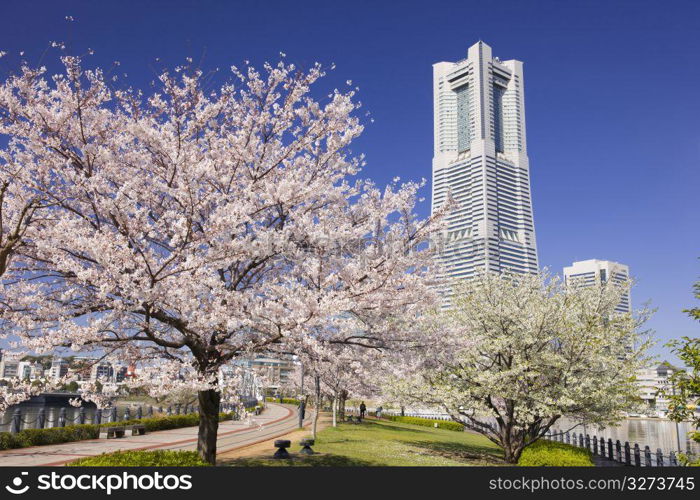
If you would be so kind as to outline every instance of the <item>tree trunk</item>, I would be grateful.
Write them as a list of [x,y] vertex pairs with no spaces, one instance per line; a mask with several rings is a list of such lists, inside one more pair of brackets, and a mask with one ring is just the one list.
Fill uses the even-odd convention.
[[314,418],[313,422],[312,435],[314,440],[318,439],[317,438],[317,426],[319,417],[321,401],[320,381],[320,377],[316,374],[315,379],[316,400]]
[[333,411],[333,427],[337,427],[337,419],[338,401],[338,397],[336,394],[333,399],[332,405]]
[[524,448],[524,441],[519,437],[508,435],[501,437],[502,447],[504,451],[504,458],[507,463],[513,464],[517,464]]
[[216,454],[217,434],[219,423],[220,399],[220,394],[216,391],[212,389],[198,392],[199,408],[199,422],[198,441],[197,448],[199,455],[203,460],[212,465],[216,465]]
[[504,458],[507,463],[512,464],[517,464],[522,452],[522,447],[512,444],[504,449]]
[[340,392],[339,408],[339,412],[338,412],[340,419],[341,422],[345,421],[346,415],[346,406],[347,392],[348,391],[344,390]]

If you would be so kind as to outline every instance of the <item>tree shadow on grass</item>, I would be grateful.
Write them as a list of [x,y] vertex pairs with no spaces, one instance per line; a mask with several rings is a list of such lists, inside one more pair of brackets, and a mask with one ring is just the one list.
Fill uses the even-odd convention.
[[364,425],[364,427],[368,429],[373,429],[385,431],[396,432],[404,432],[424,434],[429,433],[432,428],[428,428],[422,429],[419,426],[407,427],[398,426],[394,424],[390,423],[384,423],[376,421],[368,421],[361,424],[356,424],[357,429],[362,429]]
[[426,451],[422,452],[411,451],[414,453],[425,453],[426,455],[437,456],[474,465],[507,465],[501,456],[501,451],[486,446],[474,445],[466,445],[461,443],[449,442],[423,441],[415,441],[411,442],[404,442],[404,444]]
[[223,466],[242,467],[363,467],[374,466],[378,465],[369,461],[349,457],[330,454],[320,454],[305,456],[293,455],[291,459],[275,459],[263,457],[249,457],[225,460],[217,464]]

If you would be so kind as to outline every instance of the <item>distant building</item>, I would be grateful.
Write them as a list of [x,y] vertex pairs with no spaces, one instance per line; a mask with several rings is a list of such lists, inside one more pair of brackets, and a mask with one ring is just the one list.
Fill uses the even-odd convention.
[[31,373],[31,367],[32,363],[28,361],[20,361],[18,364],[18,369],[17,378],[24,380],[30,379]]
[[68,374],[69,367],[69,363],[64,359],[54,359],[52,362],[51,367],[49,371],[49,378],[53,380],[57,380],[64,377]]
[[92,366],[91,372],[90,376],[91,380],[101,380],[112,381],[114,377],[114,369],[111,363],[105,362],[101,362],[93,365]]
[[0,378],[15,378],[19,376],[19,366],[20,362],[15,360],[9,359],[6,355],[1,362],[0,360]]
[[661,416],[665,415],[668,410],[668,399],[659,393],[662,390],[668,390],[672,392],[673,389],[668,380],[671,375],[678,369],[667,362],[664,362],[659,365],[638,370],[636,380],[637,385],[639,386],[640,396],[643,400],[647,409],[651,412]]
[[245,360],[240,360],[235,363],[240,366],[251,369],[263,382],[266,389],[276,390],[288,384],[292,373],[294,372],[295,366],[293,359],[270,357],[257,357],[257,358]]
[[29,375],[30,380],[35,380],[40,379],[44,377],[45,371],[43,365],[39,362],[35,362],[31,364],[30,371],[30,377]]
[[127,375],[128,370],[128,366],[119,365],[115,365],[113,369],[114,371],[114,381],[118,383],[123,382]]
[[[575,262],[570,266],[564,268],[564,278],[567,285],[586,286],[590,286],[611,281],[615,283],[626,283],[629,279],[629,266],[611,261],[591,259],[582,261]],[[632,310],[629,288],[623,295],[615,311],[621,313],[630,313]]]
[[455,62],[439,62],[433,65],[434,139],[434,153],[432,167],[432,213],[440,210],[450,196],[459,204],[445,217],[446,227],[439,255],[446,279],[453,280],[468,278],[480,272],[538,273],[538,262],[530,187],[529,161],[527,152],[523,63],[516,60],[503,61],[493,56],[491,47],[480,41],[468,49],[466,58]]
[[18,370],[17,377],[23,380],[35,380],[43,378],[44,373],[44,369],[40,362],[22,361],[18,362]]

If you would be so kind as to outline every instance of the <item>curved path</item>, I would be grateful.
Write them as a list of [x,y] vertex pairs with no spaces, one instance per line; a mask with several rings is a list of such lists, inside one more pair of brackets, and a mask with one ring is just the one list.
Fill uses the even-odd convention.
[[[97,439],[42,446],[0,451],[0,466],[58,466],[79,458],[120,450],[153,450],[157,449],[196,450],[198,427],[183,428],[154,432],[141,436],[133,436],[117,439]],[[296,429],[298,425],[298,416],[295,406],[272,403],[266,403],[266,409],[261,415],[252,417],[252,422],[244,421],[226,421],[219,424],[217,447],[219,452],[224,452],[253,444],[280,436]]]

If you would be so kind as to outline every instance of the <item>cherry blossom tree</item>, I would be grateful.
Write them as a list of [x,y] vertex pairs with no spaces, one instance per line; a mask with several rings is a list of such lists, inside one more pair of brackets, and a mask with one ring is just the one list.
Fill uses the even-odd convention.
[[[42,223],[38,214],[45,205],[41,197],[26,188],[22,181],[22,166],[12,161],[6,150],[0,150],[0,278],[3,288],[9,285],[13,280],[11,269],[13,260],[28,249],[32,231]],[[34,391],[32,385],[22,382],[16,382],[10,386],[4,384],[0,389],[0,411],[4,411],[7,407],[28,399]],[[0,339],[7,336],[2,324],[3,312],[7,307],[3,296],[0,296]]]
[[32,237],[30,254],[16,263],[12,286],[2,288],[3,320],[28,350],[47,353],[61,346],[76,351],[102,349],[105,356],[133,364],[155,365],[163,361],[192,369],[190,381],[197,386],[200,414],[198,449],[202,458],[214,464],[221,391],[216,377],[222,365],[295,339],[312,339],[320,344],[350,344],[370,348],[389,345],[402,333],[391,328],[392,318],[417,316],[432,293],[427,273],[432,251],[421,246],[439,226],[437,219],[419,220],[413,210],[420,184],[393,185],[383,189],[357,177],[364,161],[348,149],[363,128],[356,114],[355,90],[333,91],[318,99],[310,88],[325,72],[319,64],[304,71],[284,62],[258,70],[232,68],[234,79],[213,88],[208,77],[192,67],[162,73],[149,97],[134,89],[113,90],[101,69],[84,69],[81,57],[64,56],[64,72],[48,78],[44,68],[23,67],[0,86],[0,135],[9,138],[0,158],[4,171],[15,165],[22,188],[44,202],[46,224]]
[[349,395],[366,396],[373,392],[372,376],[373,370],[369,367],[382,365],[383,357],[381,348],[368,349],[359,346],[340,344],[331,344],[319,345],[315,344],[312,349],[299,349],[299,359],[305,373],[312,383],[315,396],[315,408],[312,427],[312,433],[315,439],[316,435],[322,395],[327,395],[332,407],[332,426],[337,426],[338,414],[341,407],[344,413],[344,403]]
[[639,330],[649,313],[643,310],[637,315],[616,313],[615,309],[627,285],[567,286],[544,275],[502,275],[490,273],[456,284],[452,309],[426,317],[429,329],[442,322],[443,341],[440,347],[426,351],[400,374],[394,374],[387,392],[387,397],[445,409],[454,420],[483,435],[503,448],[506,462],[517,463],[523,449],[543,436],[564,415],[583,423],[607,425],[617,422],[638,400],[638,390],[634,382],[635,371],[646,362],[644,352],[650,343],[646,333]]
[[327,394],[332,403],[332,425],[336,427],[339,414],[344,416],[345,402],[349,397],[357,397],[368,398],[377,393],[379,388],[375,384],[377,380],[372,376],[374,367],[381,366],[384,358],[381,352],[353,347],[344,346],[318,366],[318,375],[322,391]]

